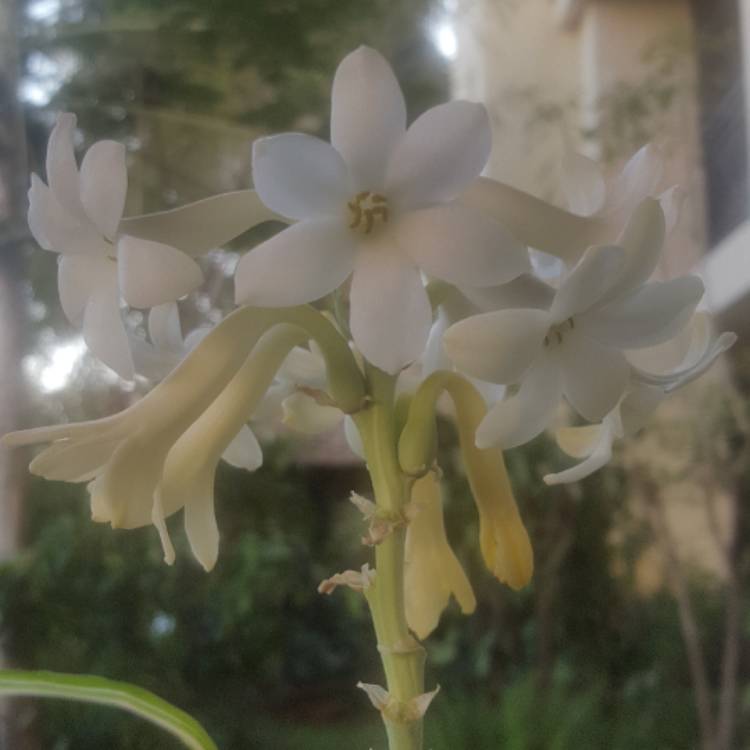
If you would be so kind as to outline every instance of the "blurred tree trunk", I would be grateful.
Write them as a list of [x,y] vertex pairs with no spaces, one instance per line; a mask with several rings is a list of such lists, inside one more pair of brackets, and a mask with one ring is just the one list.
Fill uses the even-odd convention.
[[[22,400],[22,389],[20,365],[21,354],[22,306],[19,283],[23,248],[28,236],[25,226],[25,191],[27,180],[24,129],[17,96],[19,63],[17,36],[17,8],[14,0],[0,0],[0,387],[0,435],[18,427],[19,406]],[[0,446],[0,563],[12,557],[18,550],[21,521],[22,474],[16,455]],[[28,750],[37,746],[30,737],[24,738],[24,715],[30,717],[26,702],[4,701],[0,706],[3,719],[0,729],[0,747],[9,750]],[[0,663],[7,664],[6,654],[0,651]]]

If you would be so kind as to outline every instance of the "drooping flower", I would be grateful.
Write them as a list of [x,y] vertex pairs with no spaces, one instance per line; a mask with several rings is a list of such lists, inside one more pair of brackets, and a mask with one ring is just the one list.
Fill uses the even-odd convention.
[[498,445],[507,449],[527,442],[546,428],[562,395],[588,421],[597,422],[615,407],[627,388],[631,369],[624,351],[656,345],[674,336],[687,322],[703,293],[703,283],[696,277],[687,276],[664,282],[646,282],[656,266],[664,237],[664,214],[656,201],[649,199],[641,203],[626,227],[618,246],[591,247],[562,282],[548,310],[521,308],[482,314],[457,323],[444,334],[445,350],[458,367],[474,376],[497,383],[510,384],[521,383],[517,394],[494,405],[476,432],[478,446]]
[[419,270],[457,285],[482,286],[503,284],[529,269],[527,251],[495,221],[454,200],[482,171],[491,150],[491,130],[484,106],[463,101],[450,102],[427,111],[407,129],[404,98],[389,64],[374,50],[363,47],[344,58],[336,73],[332,91],[331,144],[303,134],[285,134],[256,141],[253,154],[253,176],[257,192],[270,209],[297,222],[241,258],[235,278],[237,302],[261,306],[288,306],[318,299],[340,287],[351,275],[349,324],[355,344],[369,361],[392,374],[419,357],[424,348],[433,316]]
[[171,211],[122,220],[128,186],[124,145],[106,140],[91,145],[78,168],[73,147],[76,119],[71,113],[60,114],[48,142],[46,166],[48,185],[32,174],[29,196],[28,226],[42,248],[59,253],[58,286],[62,308],[71,323],[82,328],[87,347],[100,359],[127,380],[134,376],[134,364],[120,310],[120,298],[133,307],[148,308],[175,300],[198,287],[204,278],[200,268],[190,255],[199,255],[230,240],[254,224],[274,216],[258,203],[252,190],[227,193]]
[[[737,339],[736,334],[725,332],[718,336],[712,335],[710,322],[706,313],[697,313],[689,325],[679,336],[688,345],[679,361],[674,361],[674,353],[681,351],[678,342],[671,341],[638,354],[639,366],[633,365],[631,383],[626,393],[614,409],[606,415],[600,424],[561,428],[556,433],[557,442],[561,449],[571,457],[581,459],[580,463],[566,470],[544,476],[546,484],[558,484],[578,481],[592,474],[610,461],[615,441],[636,435],[646,424],[661,403],[673,392],[698,378],[710,368],[717,358],[731,347]],[[643,369],[649,361],[651,370]]]
[[413,515],[407,527],[405,554],[405,595],[407,624],[422,641],[437,627],[441,614],[448,604],[450,597],[454,595],[464,615],[472,613],[477,605],[471,585],[446,536],[439,482],[433,473],[429,473],[414,483],[412,491]]

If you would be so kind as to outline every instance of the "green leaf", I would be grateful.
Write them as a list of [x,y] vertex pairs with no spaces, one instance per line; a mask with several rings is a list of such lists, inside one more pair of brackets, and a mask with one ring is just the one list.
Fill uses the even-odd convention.
[[88,675],[80,675],[41,671],[0,670],[0,695],[44,697],[58,698],[117,707],[147,720],[163,729],[179,739],[191,750],[218,750],[217,746],[198,722],[185,712],[173,706],[147,690],[126,683]]

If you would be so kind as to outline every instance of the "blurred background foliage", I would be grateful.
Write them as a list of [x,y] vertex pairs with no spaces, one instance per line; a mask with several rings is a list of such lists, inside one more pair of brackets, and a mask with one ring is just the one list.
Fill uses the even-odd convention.
[[[91,523],[84,487],[28,479],[22,553],[0,569],[0,614],[7,652],[18,666],[100,674],[141,684],[196,715],[224,750],[381,747],[383,730],[356,681],[382,681],[363,599],[347,591],[321,598],[316,584],[334,571],[360,566],[369,556],[359,543],[362,522],[346,498],[352,488],[368,492],[361,467],[301,464],[294,444],[282,440],[268,449],[264,467],[253,475],[223,466],[217,480],[217,504],[223,547],[216,570],[207,576],[194,563],[179,532],[177,563],[166,568],[153,528],[123,532]],[[24,0],[18,4],[20,77],[30,170],[41,172],[47,135],[57,110],[76,111],[87,144],[102,137],[125,140],[130,160],[129,212],[160,209],[249,183],[249,142],[264,132],[291,129],[326,135],[330,80],[340,57],[361,42],[375,46],[389,56],[407,92],[411,117],[448,95],[449,71],[432,38],[442,4],[428,0],[172,0]],[[620,500],[630,492],[625,472],[614,468],[571,488],[546,488],[539,478],[560,461],[547,437],[509,454],[509,465],[522,512],[534,542],[537,572],[530,588],[516,594],[493,581],[477,556],[477,518],[460,468],[452,428],[444,424],[442,465],[450,492],[445,516],[449,535],[475,586],[479,609],[467,619],[452,606],[427,644],[430,682],[444,687],[429,713],[427,746],[433,750],[594,750],[687,750],[697,746],[694,694],[676,602],[665,586],[643,593],[637,585],[637,563],[654,536],[645,521]],[[72,356],[65,387],[42,381],[54,341],[74,341],[56,303],[54,257],[28,247],[24,292],[29,315],[25,365],[31,388],[25,424],[99,416],[119,409],[136,395],[84,356]],[[173,747],[162,735],[130,718],[102,709],[47,703],[18,709],[35,746],[57,750],[146,750]],[[713,685],[724,645],[724,589],[705,574],[688,569],[686,575]],[[234,251],[208,258],[209,290],[182,314],[185,321],[215,320],[227,306]],[[733,455],[747,453],[742,430],[736,426],[728,431]],[[750,564],[745,558],[737,564],[742,585],[747,583]],[[750,484],[747,463],[736,469],[742,487]],[[243,251],[259,238],[246,235],[232,246]],[[737,746],[750,741],[746,722]],[[140,330],[144,321],[136,312],[130,324]],[[750,691],[740,697],[747,718]],[[727,415],[722,430],[738,421]]]

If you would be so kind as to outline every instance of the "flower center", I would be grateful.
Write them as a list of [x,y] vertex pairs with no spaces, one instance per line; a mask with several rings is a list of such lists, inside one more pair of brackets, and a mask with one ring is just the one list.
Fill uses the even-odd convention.
[[575,328],[574,320],[572,317],[561,323],[551,327],[544,339],[544,345],[545,347],[562,345],[565,334]]
[[361,232],[366,235],[370,234],[378,223],[387,223],[389,214],[386,197],[381,194],[364,191],[359,193],[347,204],[351,217],[350,228]]

